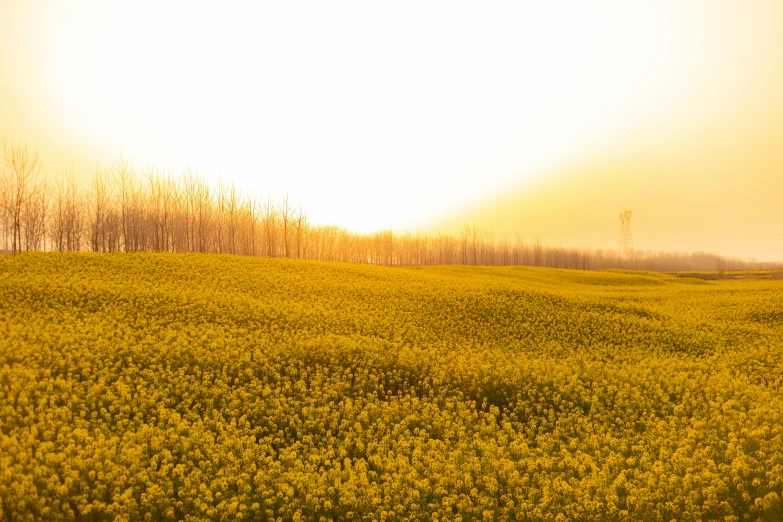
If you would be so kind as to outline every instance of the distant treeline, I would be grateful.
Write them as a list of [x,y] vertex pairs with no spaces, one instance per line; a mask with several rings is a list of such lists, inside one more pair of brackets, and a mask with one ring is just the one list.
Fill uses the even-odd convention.
[[214,188],[190,170],[179,177],[149,167],[136,171],[122,158],[112,169],[98,170],[89,182],[81,184],[73,172],[60,175],[52,183],[41,176],[38,154],[30,152],[26,146],[4,144],[3,171],[0,177],[0,231],[3,249],[7,251],[174,252],[204,252],[350,262],[397,266],[460,264],[493,266],[518,265],[594,270],[610,268],[642,269],[660,271],[766,269],[781,266],[776,264],[728,258],[702,252],[689,254],[657,252],[639,252],[623,257],[618,251],[567,248],[543,245],[540,240],[500,239],[474,226],[466,226],[456,233],[399,233],[384,231],[368,234],[353,233],[339,227],[312,224],[302,208],[291,203],[288,198],[260,200],[243,195],[235,185],[220,182]]

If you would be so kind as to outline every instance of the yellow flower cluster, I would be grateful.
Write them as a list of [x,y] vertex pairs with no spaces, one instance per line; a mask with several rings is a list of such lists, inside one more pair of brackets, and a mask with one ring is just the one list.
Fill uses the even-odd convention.
[[0,520],[498,520],[783,521],[783,282],[774,280],[698,280],[661,274],[474,267],[387,268],[333,263],[190,254],[33,254],[0,257]]

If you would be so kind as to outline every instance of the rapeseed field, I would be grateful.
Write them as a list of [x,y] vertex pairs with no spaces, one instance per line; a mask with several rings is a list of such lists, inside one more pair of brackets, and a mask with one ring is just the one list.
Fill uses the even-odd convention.
[[0,256],[0,516],[4,520],[355,520],[698,521],[783,520],[783,280],[712,281],[641,272],[582,272],[552,269],[459,267],[398,268],[202,254],[40,254]]

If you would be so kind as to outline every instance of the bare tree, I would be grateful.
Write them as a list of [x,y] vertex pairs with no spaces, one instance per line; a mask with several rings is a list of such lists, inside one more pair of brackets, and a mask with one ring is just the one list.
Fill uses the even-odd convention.
[[291,205],[289,201],[289,197],[287,194],[281,204],[280,211],[283,228],[283,232],[284,254],[286,258],[290,257],[289,254],[289,241],[288,241],[290,225],[293,218],[293,213]]
[[50,221],[50,235],[53,248],[61,253],[66,250],[66,243],[65,234],[67,215],[66,204],[67,206],[66,194],[67,188],[65,175],[56,177],[53,193],[53,197]]
[[217,253],[223,253],[223,227],[225,222],[228,204],[225,184],[221,178],[218,182],[218,188],[216,208],[216,229]]
[[543,262],[543,250],[542,243],[540,238],[537,234],[534,238],[533,248],[534,266],[542,266]]
[[[184,229],[185,243],[185,251],[191,252],[195,251],[196,209],[199,199],[199,181],[196,174],[189,167],[187,173],[183,175],[181,180],[183,192],[184,214],[184,219],[185,225]],[[202,214],[199,211],[199,220]]]
[[12,229],[11,224],[11,189],[10,176],[7,175],[4,164],[0,164],[0,227],[2,227],[3,243],[3,251],[9,251],[9,236]]
[[48,208],[47,189],[45,181],[42,181],[30,195],[23,206],[22,219],[22,227],[24,234],[26,251],[35,250],[46,250],[46,223]]
[[148,164],[143,171],[143,175],[147,182],[147,199],[149,210],[149,223],[152,230],[152,249],[155,251],[161,251],[163,242],[164,228],[165,226],[163,216],[163,188],[162,181],[158,172]]
[[299,209],[295,217],[296,240],[297,250],[296,252],[297,258],[303,258],[303,243],[305,238],[306,230],[308,226],[307,216],[300,204]]
[[81,248],[84,225],[84,205],[83,200],[79,192],[78,182],[74,171],[72,170],[70,174],[66,173],[65,181],[66,185],[65,192],[65,249],[70,252],[79,251]]
[[176,184],[170,171],[164,179],[160,180],[161,186],[162,210],[162,222],[161,226],[163,235],[162,241],[162,251],[169,251],[170,246],[173,252],[175,248],[175,225],[174,213],[179,201]]
[[109,200],[106,175],[96,168],[96,173],[92,184],[90,197],[91,201],[91,217],[90,226],[91,244],[93,252],[102,252],[106,251],[107,245],[107,234],[106,225]]
[[229,250],[231,254],[237,254],[236,242],[239,208],[241,196],[233,183],[232,183],[228,192],[227,199],[228,226],[229,240]]
[[267,247],[267,257],[275,257],[276,253],[276,244],[275,246],[277,223],[277,210],[276,206],[271,198],[268,198],[262,210],[262,223],[264,230],[265,240]]
[[132,167],[129,162],[124,159],[120,152],[120,158],[113,169],[114,180],[118,187],[118,196],[120,204],[121,242],[121,248],[128,252],[128,216],[131,197],[132,185]]
[[258,202],[254,199],[249,199],[248,203],[250,214],[250,225],[251,229],[250,231],[251,253],[252,256],[256,256],[256,230],[257,226],[256,226],[260,219],[260,206]]
[[39,156],[37,150],[31,155],[26,145],[4,143],[3,156],[8,178],[8,200],[7,205],[11,223],[13,236],[12,241],[12,251],[16,253],[22,249],[22,223],[25,206],[30,204],[31,200],[37,196],[41,188],[39,179],[40,171]]

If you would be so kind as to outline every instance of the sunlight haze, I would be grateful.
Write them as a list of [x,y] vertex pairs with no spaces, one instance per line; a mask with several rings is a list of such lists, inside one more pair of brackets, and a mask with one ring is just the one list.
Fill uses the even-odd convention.
[[366,232],[383,229],[456,228],[467,221],[510,236],[517,233],[568,246],[617,248],[618,213],[633,208],[636,248],[709,251],[768,259],[783,259],[783,59],[783,2],[583,2],[433,3],[303,2],[200,4],[165,2],[53,2],[1,0],[0,13],[0,137],[39,148],[44,171],[50,174],[73,168],[86,180],[99,164],[109,168],[121,153],[140,170],[147,162],[178,175],[190,166],[213,182],[221,178],[259,196],[289,196],[308,210],[312,220]]

